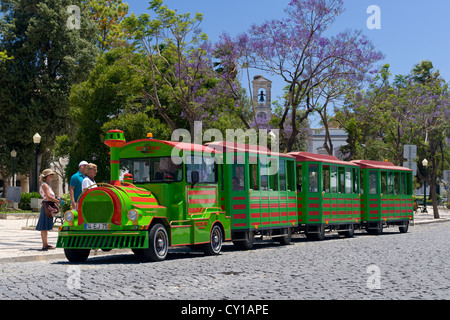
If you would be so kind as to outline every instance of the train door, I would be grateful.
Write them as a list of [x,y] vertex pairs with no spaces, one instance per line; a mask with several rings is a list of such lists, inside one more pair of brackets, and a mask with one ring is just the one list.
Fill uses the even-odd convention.
[[248,221],[249,218],[248,213],[249,209],[248,196],[248,184],[249,184],[247,171],[246,168],[246,163],[245,154],[239,154],[235,155],[233,163],[231,165],[231,171],[230,175],[231,179],[230,202],[231,202],[232,224],[234,229],[245,229],[249,228]]
[[269,201],[270,223],[270,227],[278,227],[280,224],[280,189],[279,172],[279,168],[281,159],[277,158],[270,158],[269,167]]
[[321,190],[319,190],[319,163],[308,163],[308,180],[307,201],[308,223],[317,224],[321,224],[322,222],[320,203],[321,195]]
[[395,196],[394,203],[394,217],[396,220],[401,219],[401,206],[402,200],[401,193],[400,176],[400,172],[396,171],[394,173],[393,171],[394,179],[394,198]]
[[401,204],[401,209],[400,207],[401,212],[401,216],[402,218],[406,218],[406,204],[407,206],[406,199],[406,175],[404,172],[400,172],[399,174],[400,180],[400,186]]
[[351,168],[349,167],[345,167],[345,221],[343,221],[347,223],[352,221],[353,217],[352,206],[353,202],[352,179],[352,175]]
[[260,181],[261,177],[257,155],[252,156],[251,154],[249,157],[249,186],[250,200],[249,198],[250,206],[250,211],[249,209],[250,217],[250,227],[256,229],[261,226],[261,190]]
[[323,194],[322,202],[322,206],[323,210],[322,212],[323,222],[329,225],[332,221],[332,200],[330,186],[330,182],[331,166],[325,163],[322,167],[322,196]]
[[280,220],[280,224],[286,224],[289,222],[288,213],[288,191],[287,168],[287,162],[284,158],[280,158],[279,163],[279,208]]
[[337,170],[338,174],[338,193],[337,197],[338,209],[338,217],[337,222],[340,223],[344,223],[346,220],[346,215],[347,211],[346,204],[346,171],[345,167],[342,166],[338,166]]
[[336,223],[338,220],[338,213],[339,209],[338,207],[339,203],[338,199],[339,195],[338,188],[338,167],[336,166],[330,166],[330,192],[327,198],[330,198],[330,210],[331,214],[330,219],[331,219],[331,223]]
[[270,224],[270,181],[268,171],[269,169],[268,158],[260,155],[260,162],[261,186],[260,197],[261,219],[261,227],[268,227]]
[[361,207],[360,186],[360,172],[359,168],[352,168],[352,179],[353,185],[352,189],[353,193],[352,202],[352,212],[353,222],[355,223],[359,223],[361,219],[361,212],[360,207]]
[[303,172],[303,168],[307,166],[306,165],[302,165],[302,162],[296,162],[295,167],[295,171],[297,179],[296,178],[297,183],[296,187],[297,195],[297,223],[300,224],[305,224],[306,222],[306,207],[305,194],[306,194],[305,190],[306,182],[304,181],[306,176]]
[[368,212],[367,219],[368,221],[375,220],[379,220],[380,208],[380,191],[381,185],[380,178],[380,174],[379,170],[368,170],[368,206],[365,210]]
[[296,180],[295,166],[296,162],[292,159],[293,160],[286,160],[286,167],[287,189],[287,207],[289,224],[293,224],[293,226],[297,226],[298,222],[297,205],[296,189],[296,185],[297,181]]
[[381,170],[381,204],[380,202],[381,210],[381,220],[386,220],[389,216],[389,206],[390,200],[389,202],[390,197],[389,192],[390,187],[389,183],[390,181],[388,172],[384,170]]

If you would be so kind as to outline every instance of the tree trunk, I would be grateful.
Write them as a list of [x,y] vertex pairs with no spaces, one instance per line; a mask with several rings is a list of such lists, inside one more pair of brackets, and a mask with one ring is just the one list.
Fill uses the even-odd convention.
[[440,215],[438,209],[438,204],[436,192],[436,186],[435,179],[432,179],[430,185],[430,194],[432,201],[433,211],[435,220],[440,218]]

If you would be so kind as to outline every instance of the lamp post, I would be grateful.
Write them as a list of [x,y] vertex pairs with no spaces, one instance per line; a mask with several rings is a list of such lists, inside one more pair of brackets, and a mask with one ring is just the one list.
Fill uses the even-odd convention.
[[427,174],[427,168],[428,162],[425,158],[422,162],[422,163],[424,170],[424,202],[423,213],[428,213],[426,205],[426,179],[425,181]]
[[15,187],[15,159],[17,156],[17,152],[13,149],[10,154],[12,159],[12,186]]
[[34,192],[38,192],[38,187],[37,189],[38,181],[38,174],[37,170],[38,156],[38,145],[39,145],[41,140],[41,136],[37,133],[33,136],[33,141],[35,145],[35,161],[34,180]]

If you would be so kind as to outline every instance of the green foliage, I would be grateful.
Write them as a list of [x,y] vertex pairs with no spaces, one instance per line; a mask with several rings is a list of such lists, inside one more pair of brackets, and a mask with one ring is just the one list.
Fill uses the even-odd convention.
[[13,59],[13,57],[9,57],[7,54],[6,50],[1,52],[0,53],[0,62],[5,60],[9,60]]
[[128,3],[125,3],[121,0],[89,0],[89,9],[91,13],[90,17],[97,29],[97,42],[98,46],[102,52],[121,46],[126,45],[126,37],[127,35],[122,26],[122,21],[128,13],[129,7]]
[[4,198],[0,198],[0,212],[5,212],[7,210],[8,204],[7,200]]
[[[148,82],[143,91],[145,97],[150,101],[164,121],[173,130],[187,127],[193,133],[195,121],[202,121],[208,124],[218,119],[222,113],[229,112],[239,99],[233,94],[239,91],[234,83],[225,83],[223,71],[227,69],[222,68],[220,74],[214,70],[213,55],[206,34],[202,33],[199,27],[203,19],[203,14],[197,13],[192,16],[188,13],[182,14],[170,9],[160,0],[155,0],[150,2],[149,10],[154,14],[154,19],[150,14],[144,13],[138,16],[132,14],[124,20],[124,26],[130,35],[136,50],[142,54],[143,60],[134,60],[133,66],[138,72],[147,78]],[[227,91],[232,86],[234,93]]]
[[[425,180],[430,186],[430,197],[435,208],[435,217],[439,217],[437,211],[437,204],[436,185],[443,169],[450,163],[448,152],[445,147],[446,139],[450,132],[450,91],[446,82],[440,76],[439,71],[434,71],[432,63],[426,60],[414,66],[409,75],[396,75],[392,84],[389,80],[389,65],[385,65],[375,78],[368,90],[349,94],[346,105],[336,114],[336,119],[349,133],[348,145],[342,149],[347,155],[347,159],[365,158],[375,160],[388,159],[401,167],[404,161],[403,146],[412,144],[418,146],[418,156],[416,160],[418,167],[418,181],[414,187],[419,187]],[[425,157],[429,163],[426,169],[422,167],[422,161]]]
[[0,172],[5,178],[11,174],[10,157],[9,152],[14,148],[18,153],[16,164],[16,170],[23,173],[28,173],[33,170],[34,147],[32,137],[37,131],[42,138],[38,152],[39,158],[44,165],[49,158],[49,150],[53,148],[56,136],[67,134],[71,126],[68,105],[70,89],[73,84],[84,80],[87,71],[92,67],[97,51],[92,41],[94,32],[82,9],[81,30],[67,28],[66,22],[70,15],[67,11],[68,5],[77,5],[83,9],[83,0],[11,0],[1,5],[0,34],[0,50],[15,58],[0,63],[0,123],[4,124],[0,138]]
[[60,197],[64,202],[64,204],[60,206],[60,212],[63,213],[69,210],[71,210],[70,194],[68,193],[66,194],[65,194]]
[[136,140],[145,138],[147,133],[152,133],[155,139],[164,140],[170,140],[171,136],[171,132],[167,125],[163,123],[158,119],[149,117],[146,113],[139,113],[135,114],[129,113],[121,115],[117,118],[107,122],[102,127],[103,132],[107,132],[108,130],[117,129],[123,130],[125,136],[128,141]]
[[71,176],[78,171],[78,163],[82,160],[95,163],[99,168],[96,181],[109,181],[109,149],[104,143],[105,134],[110,129],[123,129],[128,142],[134,139],[145,138],[147,132],[153,132],[156,136],[166,139],[170,138],[170,132],[165,124],[161,123],[155,110],[147,105],[147,100],[142,97],[142,91],[146,83],[146,79],[132,68],[127,60],[139,60],[140,56],[133,53],[128,49],[116,48],[101,55],[86,81],[73,87],[70,99],[70,108],[72,117],[78,128],[76,133],[71,139],[71,147],[69,151],[70,161],[66,169],[67,176]]
[[31,210],[31,199],[33,198],[42,199],[41,195],[37,192],[33,192],[29,193],[23,193],[21,194],[21,198],[18,207],[22,210]]

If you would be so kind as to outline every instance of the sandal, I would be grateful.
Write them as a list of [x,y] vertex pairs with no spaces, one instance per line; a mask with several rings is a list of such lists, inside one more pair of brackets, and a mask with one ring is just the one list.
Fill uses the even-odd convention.
[[41,249],[45,251],[47,250],[51,250],[56,248],[55,247],[48,245],[44,247]]

